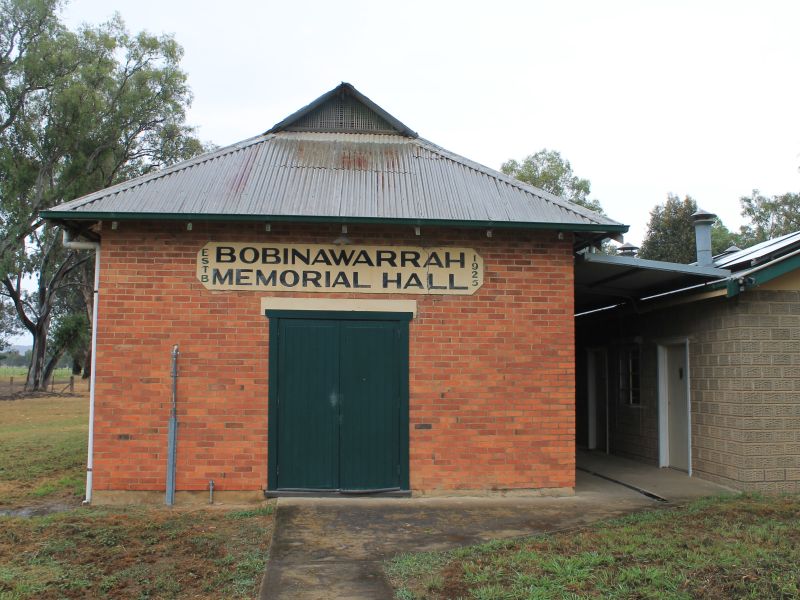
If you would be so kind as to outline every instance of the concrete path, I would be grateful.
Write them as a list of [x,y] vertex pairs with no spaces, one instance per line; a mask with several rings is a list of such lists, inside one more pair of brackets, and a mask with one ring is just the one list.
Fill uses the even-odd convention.
[[578,451],[576,458],[578,469],[587,472],[618,481],[673,502],[684,502],[703,497],[735,491],[696,477],[690,477],[684,472],[668,468],[660,469],[641,462],[597,452]]
[[[587,525],[597,520],[672,504],[660,502],[626,487],[579,470],[575,496],[556,498],[422,498],[396,499],[366,498],[337,498],[333,499],[283,498],[278,501],[270,558],[261,590],[261,600],[391,599],[394,594],[383,576],[382,561],[401,553],[448,549],[495,539],[529,535]],[[719,492],[723,489],[710,484],[714,490],[704,487],[701,496]],[[669,499],[680,501],[687,499],[685,490],[682,495]],[[652,477],[660,470],[649,467]]]

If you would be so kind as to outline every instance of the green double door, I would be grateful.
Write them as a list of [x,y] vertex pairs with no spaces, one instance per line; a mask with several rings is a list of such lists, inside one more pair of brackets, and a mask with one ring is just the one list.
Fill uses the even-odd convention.
[[270,488],[276,490],[383,491],[407,489],[407,351],[408,319],[366,318],[348,314],[346,318],[300,318],[272,317],[271,332],[277,339],[273,340],[271,366]]

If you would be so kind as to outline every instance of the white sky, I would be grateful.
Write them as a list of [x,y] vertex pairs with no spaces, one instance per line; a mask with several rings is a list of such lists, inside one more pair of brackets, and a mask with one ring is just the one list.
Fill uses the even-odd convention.
[[545,147],[562,152],[579,176],[591,179],[593,196],[599,199],[610,217],[632,226],[625,240],[640,244],[651,208],[671,193],[692,195],[702,208],[717,213],[732,230],[741,225],[739,198],[756,188],[769,195],[800,190],[800,4],[797,0],[719,1],[704,0],[420,1],[339,1],[73,0],[62,13],[69,26],[101,23],[118,10],[132,32],[172,33],[185,50],[184,64],[195,99],[188,118],[202,139],[222,146],[255,136],[345,80],[429,141],[496,169],[508,158],[520,159]]
[[575,173],[592,181],[592,196],[599,199],[610,217],[632,226],[625,240],[640,244],[652,206],[664,201],[668,192],[692,195],[702,208],[717,213],[732,230],[741,225],[739,198],[756,188],[769,195],[800,190],[800,34],[800,1],[781,1],[497,1],[297,1],[73,0],[63,14],[68,24],[99,23],[118,10],[131,30],[173,34],[185,50],[184,64],[195,99],[188,117],[203,139],[223,146],[258,134],[343,81],[347,81],[428,140],[492,168],[548,147],[570,160]]

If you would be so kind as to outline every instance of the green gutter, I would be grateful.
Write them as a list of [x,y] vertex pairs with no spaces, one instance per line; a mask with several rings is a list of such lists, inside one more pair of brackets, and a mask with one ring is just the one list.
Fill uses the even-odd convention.
[[771,265],[766,265],[760,270],[750,272],[746,275],[739,277],[734,275],[727,280],[715,283],[710,286],[712,290],[727,289],[726,297],[731,298],[737,296],[748,289],[754,288],[769,282],[800,268],[800,255],[796,255],[784,260],[780,260]]
[[741,278],[728,282],[728,297],[732,297],[747,289],[757,287],[780,277],[800,268],[800,255],[796,255],[770,265],[766,265],[763,269],[749,273],[745,278],[743,282]]
[[458,220],[363,217],[260,215],[211,214],[193,213],[180,214],[172,213],[130,213],[46,210],[40,212],[41,218],[62,221],[150,221],[241,222],[291,222],[353,224],[379,224],[396,225],[515,229],[552,230],[575,232],[626,233],[630,227],[626,225],[577,224],[556,223]]
[[712,289],[720,289],[724,286],[727,290],[726,297],[731,298],[737,296],[742,290],[737,278],[731,278],[726,281],[714,285]]
[[791,272],[800,268],[800,254],[776,263],[750,275],[751,278],[755,280],[755,285],[761,285]]

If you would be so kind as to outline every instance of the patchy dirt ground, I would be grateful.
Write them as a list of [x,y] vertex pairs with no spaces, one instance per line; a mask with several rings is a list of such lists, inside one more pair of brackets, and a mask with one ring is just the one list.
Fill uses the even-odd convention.
[[257,594],[268,555],[272,531],[274,504],[268,503],[255,507],[190,509],[142,507],[109,508],[81,507],[84,490],[88,404],[87,396],[36,395],[0,403],[0,595],[1,599],[112,598],[214,598],[254,598]]
[[67,598],[254,598],[267,560],[274,505],[266,504],[257,508],[234,510],[207,509],[181,510],[139,507],[107,509],[79,508],[42,517],[18,518],[0,517],[0,597],[48,599]]

